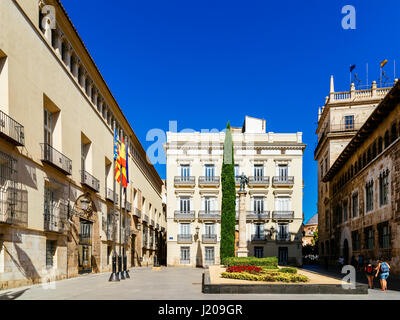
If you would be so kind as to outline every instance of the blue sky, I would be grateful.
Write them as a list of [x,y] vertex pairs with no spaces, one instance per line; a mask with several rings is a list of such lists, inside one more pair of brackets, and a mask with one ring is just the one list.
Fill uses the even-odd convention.
[[[148,130],[158,128],[167,131],[170,119],[178,121],[178,131],[184,128],[203,129],[224,128],[228,120],[235,126],[241,126],[245,115],[263,118],[267,120],[267,131],[280,132],[303,132],[303,139],[307,146],[304,156],[304,212],[306,220],[317,212],[317,168],[313,156],[316,139],[315,133],[318,109],[329,92],[329,75],[334,74],[336,91],[349,90],[349,64],[356,64],[355,72],[365,85],[367,62],[369,67],[369,83],[379,78],[379,62],[385,58],[389,61],[385,68],[388,75],[393,78],[393,60],[397,61],[400,76],[400,45],[398,34],[400,27],[400,1],[373,1],[369,0],[345,1],[322,1],[318,0],[298,1],[175,0],[117,1],[102,0],[92,1],[61,0],[69,15],[125,114],[146,150],[154,141],[145,141]],[[356,30],[344,30],[341,25],[343,5],[352,4],[356,10]],[[161,177],[165,178],[165,165],[155,165]]]

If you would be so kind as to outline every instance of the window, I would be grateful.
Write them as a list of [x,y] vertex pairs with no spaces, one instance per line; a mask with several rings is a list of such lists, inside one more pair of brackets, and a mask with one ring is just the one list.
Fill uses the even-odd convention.
[[264,212],[264,198],[262,197],[254,197],[254,212],[256,213],[260,213]]
[[369,212],[373,210],[373,182],[372,180],[366,184],[366,212]]
[[48,146],[52,146],[52,130],[53,122],[52,124],[53,119],[52,118],[52,114],[46,109],[44,109],[44,143],[50,145]]
[[188,181],[190,176],[190,166],[188,165],[182,165],[180,166],[181,170],[181,180],[184,181]]
[[209,197],[205,197],[204,200],[204,211],[207,213],[211,212],[214,208],[213,209],[214,205],[214,198]]
[[286,181],[288,178],[288,166],[286,165],[279,165],[278,168],[278,172],[279,180],[282,181]]
[[204,226],[204,231],[205,235],[210,236],[210,235],[214,235],[216,234],[215,229],[215,224],[213,223],[206,223]]
[[278,224],[278,228],[277,232],[278,240],[284,240],[286,241],[290,239],[289,230],[289,225],[287,224]]
[[382,151],[383,145],[383,141],[382,137],[379,137],[378,142],[378,153],[379,155]]
[[214,250],[215,252],[214,247],[205,247],[205,264],[208,265],[213,265],[215,260],[214,259],[215,257]]
[[365,233],[366,247],[367,250],[370,250],[374,248],[374,232],[372,228],[373,227],[369,227],[365,229]]
[[288,197],[279,197],[275,199],[275,205],[276,211],[290,211],[291,204],[290,202],[290,198]]
[[239,176],[240,174],[239,169],[239,165],[235,164],[234,169],[234,173],[235,177]]
[[188,235],[192,234],[190,232],[190,223],[180,223],[179,228],[180,235]]
[[379,198],[380,206],[382,206],[388,204],[389,183],[389,172],[390,171],[386,170],[382,172],[379,177]]
[[180,250],[180,263],[183,264],[189,264],[190,262],[190,247],[181,247]]
[[190,212],[190,198],[188,197],[181,197],[180,200],[180,211],[183,212]]
[[354,128],[354,116],[352,115],[348,116],[345,116],[344,118],[344,122],[345,130],[353,130]]
[[111,264],[110,263],[110,259],[112,251],[112,246],[107,246],[107,265]]
[[348,220],[348,202],[349,201],[345,200],[343,202],[343,220],[344,222]]
[[359,251],[360,249],[360,233],[357,231],[353,231],[352,234],[352,242],[353,250],[355,251]]
[[393,123],[391,129],[391,143],[393,143],[397,138],[397,130],[396,123]]
[[254,179],[257,181],[261,181],[263,179],[264,173],[263,174],[264,170],[263,165],[254,165]]
[[210,180],[212,181],[214,177],[215,166],[213,165],[206,165],[205,168],[205,176],[206,180]]
[[257,258],[263,258],[264,256],[264,248],[262,247],[256,247],[258,246],[254,247],[254,256]]
[[379,247],[385,249],[389,248],[390,246],[390,230],[388,222],[386,222],[378,225],[378,231]]
[[263,240],[265,236],[264,224],[259,223],[255,223],[257,224],[254,224],[254,238],[259,240]]
[[56,250],[56,241],[50,240],[46,240],[46,268],[48,269],[53,268],[54,264],[54,257]]
[[389,132],[387,131],[386,130],[384,137],[384,147],[385,149],[389,146],[390,142]]
[[325,229],[326,231],[329,230],[329,210],[326,210],[325,213]]
[[358,192],[354,192],[356,193],[353,193],[352,198],[352,216],[353,218],[358,217]]

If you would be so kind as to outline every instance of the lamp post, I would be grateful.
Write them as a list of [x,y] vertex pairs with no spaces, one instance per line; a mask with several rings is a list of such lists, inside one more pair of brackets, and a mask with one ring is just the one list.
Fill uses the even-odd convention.
[[272,241],[272,237],[274,233],[274,229],[275,230],[273,226],[271,226],[270,231],[270,236]]

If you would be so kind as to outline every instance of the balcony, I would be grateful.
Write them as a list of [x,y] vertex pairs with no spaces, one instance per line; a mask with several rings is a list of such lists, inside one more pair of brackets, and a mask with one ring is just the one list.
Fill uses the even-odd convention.
[[215,234],[206,234],[202,235],[202,242],[206,244],[213,244],[217,243],[217,235]]
[[[126,210],[129,212],[131,212],[132,205],[131,204],[129,201],[126,201]],[[125,201],[123,200],[121,204],[122,208],[125,209]]]
[[294,182],[294,177],[292,176],[283,177],[279,176],[274,176],[272,181],[272,185],[275,187],[289,187],[293,186]]
[[81,173],[81,183],[96,192],[99,192],[100,188],[100,181],[93,176],[91,174],[84,170],[82,170]]
[[47,205],[45,202],[44,211],[44,230],[50,232],[62,233],[66,233],[69,229],[68,214],[68,205],[59,203],[61,204]]
[[190,234],[178,234],[177,237],[177,242],[180,243],[184,243],[188,244],[193,242],[193,236]]
[[72,160],[71,160],[60,152],[53,148],[53,147],[46,143],[42,143],[41,145],[42,151],[42,162],[44,162],[58,169],[66,175],[71,175],[72,173]]
[[0,112],[0,137],[1,137],[13,144],[17,146],[24,146],[24,127],[16,121],[3,112],[1,110]]
[[246,214],[246,220],[255,221],[264,221],[269,219],[270,217],[270,212],[268,211],[247,211]]
[[279,242],[290,242],[291,240],[290,234],[288,233],[278,233],[276,236],[276,241]]
[[151,218],[150,225],[150,226],[155,227],[155,221],[152,219]]
[[141,218],[141,210],[137,208],[135,208],[134,213],[133,215],[137,217],[137,218]]
[[157,222],[156,226],[156,230],[159,230],[160,228],[159,224]]
[[250,176],[248,180],[248,183],[249,187],[268,187],[269,185],[269,176]]
[[195,185],[195,177],[193,176],[175,176],[174,179],[174,183],[175,187],[194,187]]
[[114,195],[116,199],[116,203],[118,206],[119,202],[119,197],[117,193],[114,194],[112,190],[110,188],[106,188],[106,200],[108,200],[112,202],[114,202]]
[[92,238],[90,234],[79,234],[79,244],[83,244],[90,245],[92,244]]
[[202,187],[219,187],[220,183],[220,177],[218,176],[200,176],[198,180],[199,186]]
[[195,218],[195,211],[176,211],[175,210],[174,215],[175,220],[194,220]]
[[221,219],[221,211],[217,210],[206,211],[202,210],[200,210],[198,215],[198,219],[203,221],[208,220],[216,221]]
[[294,211],[273,211],[272,215],[272,219],[276,221],[289,221],[294,219]]
[[149,216],[144,214],[142,220],[143,222],[148,223],[149,221]]
[[254,243],[264,243],[268,240],[267,239],[265,234],[255,234],[251,235],[251,241]]

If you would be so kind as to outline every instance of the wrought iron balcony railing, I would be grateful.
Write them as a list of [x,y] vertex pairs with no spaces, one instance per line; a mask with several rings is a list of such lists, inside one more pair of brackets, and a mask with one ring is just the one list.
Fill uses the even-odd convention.
[[92,189],[93,191],[98,192],[99,192],[100,188],[100,181],[93,176],[91,174],[84,170],[81,170],[81,183]]
[[180,243],[192,243],[193,241],[193,236],[190,234],[178,234],[177,237],[177,242]]
[[250,176],[248,180],[248,185],[251,186],[268,186],[269,184],[269,176]]
[[267,239],[265,234],[252,234],[251,237],[252,242],[265,242]]
[[148,223],[149,221],[149,216],[145,214],[144,213],[142,220],[143,222]]
[[260,221],[265,220],[270,218],[270,212],[268,211],[247,211],[246,214],[246,219],[248,220],[252,220],[256,221],[258,220]]
[[218,210],[209,210],[211,211],[200,210],[198,214],[198,219],[201,220],[219,220],[221,217],[221,212]]
[[112,190],[110,188],[106,188],[106,199],[111,201],[114,202],[114,197],[115,195],[116,200],[116,204],[120,203],[119,202],[119,197],[117,193],[114,194]]
[[134,212],[134,216],[135,216],[139,218],[141,218],[141,214],[142,216],[141,211],[141,210],[137,208],[135,208]]
[[294,183],[294,177],[292,176],[285,176],[287,177],[281,176],[274,176],[272,182],[273,186],[292,186]]
[[[129,212],[131,212],[131,207],[132,209],[131,203],[128,201],[126,201],[126,210]],[[121,205],[124,210],[125,208],[125,201],[123,198]]]
[[48,144],[46,143],[41,143],[42,153],[42,161],[58,169],[62,172],[67,175],[71,175],[72,173],[72,160],[67,157],[63,154]]
[[218,176],[200,176],[198,180],[199,186],[214,186],[218,187],[220,184],[220,177]]
[[202,236],[202,242],[205,243],[217,243],[217,235],[215,234],[205,234],[203,235]]
[[17,146],[24,146],[24,127],[16,121],[3,112],[1,110],[0,112],[0,136]]
[[195,211],[180,211],[178,210],[174,212],[174,218],[177,220],[194,220],[195,218]]
[[276,236],[276,241],[287,242],[291,241],[291,238],[289,233],[278,233]]
[[68,215],[69,210],[68,205],[63,203],[53,204],[49,205],[45,203],[44,208],[44,230],[47,231],[60,233],[64,233],[69,230]]
[[294,211],[273,211],[272,215],[272,219],[275,220],[290,220],[294,219]]
[[194,187],[195,185],[195,177],[193,176],[175,176],[174,181],[175,186],[189,186]]
[[155,222],[152,218],[150,221],[150,226],[154,227],[155,226]]

